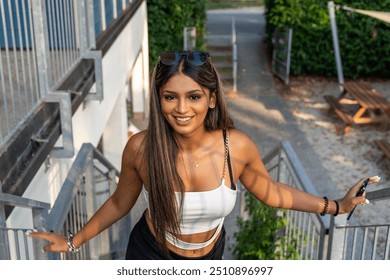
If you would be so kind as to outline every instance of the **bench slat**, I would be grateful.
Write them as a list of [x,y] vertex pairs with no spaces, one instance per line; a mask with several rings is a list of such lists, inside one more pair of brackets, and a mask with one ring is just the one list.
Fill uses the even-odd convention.
[[364,83],[360,82],[345,82],[344,87],[345,91],[349,93],[353,96],[354,96],[361,101],[364,108],[371,109],[380,108],[385,110],[390,108],[390,103],[378,92]]
[[341,119],[342,121],[348,125],[352,125],[353,124],[353,120],[351,116],[347,114],[339,103],[336,98],[330,95],[325,95],[324,98],[329,104],[330,106],[336,113]]

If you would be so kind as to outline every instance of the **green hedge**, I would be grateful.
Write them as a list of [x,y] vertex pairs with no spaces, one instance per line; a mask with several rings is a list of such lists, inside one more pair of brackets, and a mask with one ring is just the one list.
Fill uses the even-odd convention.
[[203,49],[205,44],[205,33],[206,19],[205,0],[172,0],[168,1],[164,0],[147,0],[148,18],[149,44],[149,56],[151,67],[156,63],[161,52],[167,50],[183,50],[183,31],[184,27],[188,27],[195,26],[197,31],[197,36],[196,41],[198,49]]
[[[293,27],[293,32],[290,74],[295,75],[307,75],[336,76],[336,69],[330,23],[327,5],[328,1],[320,0],[265,0],[267,25],[266,29],[267,35],[267,42],[271,44],[271,35],[275,27],[284,28]],[[344,76],[348,78],[371,77],[390,78],[390,24],[368,16],[336,8],[336,17],[340,50]],[[344,1],[334,1],[335,5],[346,6],[358,9],[381,11],[390,11],[390,0],[346,0]]]

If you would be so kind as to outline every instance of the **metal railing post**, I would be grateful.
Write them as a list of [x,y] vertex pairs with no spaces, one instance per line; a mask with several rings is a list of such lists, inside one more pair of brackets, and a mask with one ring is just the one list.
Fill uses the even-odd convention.
[[[329,217],[321,218],[319,215],[310,213],[300,213],[296,211],[287,211],[287,220],[285,236],[290,241],[297,241],[297,250],[303,259],[324,259],[327,240],[326,230],[329,223]],[[263,157],[263,161],[274,180],[289,184],[307,192],[318,196],[318,192],[307,175],[298,157],[291,146],[288,141],[282,141],[279,145]]]
[[336,260],[340,260],[344,259],[345,242],[346,232],[347,229],[344,227],[338,227],[338,226],[347,224],[346,223],[346,219],[345,215],[340,215],[335,217],[331,214],[331,219],[329,233],[329,241],[327,255],[327,259]]
[[88,35],[88,44],[91,49],[96,49],[96,40],[95,27],[94,8],[93,0],[85,0],[86,2],[86,13],[87,17]]
[[54,157],[69,158],[74,156],[72,121],[72,114],[70,96],[70,92],[52,92],[52,79],[50,74],[53,69],[49,66],[49,45],[48,28],[46,14],[46,2],[43,0],[32,0],[32,10],[34,33],[33,35],[36,48],[37,67],[40,95],[45,102],[53,103],[51,102],[59,103],[61,120],[61,128],[63,139],[63,148],[54,148],[52,156]]
[[[48,218],[48,209],[38,208],[34,208],[32,209],[33,221],[33,227],[39,229],[45,229],[46,227],[46,222]],[[42,250],[43,246],[47,244],[47,242],[37,239],[33,239],[35,258],[39,260],[46,260],[50,259],[48,254],[43,252]]]
[[[0,190],[0,255],[1,259],[11,259],[11,248],[10,241],[8,237],[8,231],[15,233],[15,229],[11,229],[7,228],[4,210],[4,206],[18,207],[32,210],[32,227],[36,229],[45,230],[50,204],[46,203],[1,192]],[[20,253],[23,249],[26,254],[26,259],[29,255],[29,246],[26,241],[26,236],[23,240],[19,242],[19,238],[16,238],[12,245],[16,252],[17,257],[20,257]],[[34,239],[32,240],[33,250],[32,252],[35,254],[35,258],[40,259],[47,259],[41,249],[46,243],[46,242]],[[26,228],[22,229],[17,229],[25,232],[31,228]]]
[[[6,225],[4,204],[0,203],[0,260],[8,260],[11,258],[9,250],[9,246],[6,244],[9,244],[7,230],[7,225]],[[0,195],[3,191],[3,188],[0,180]]]
[[330,20],[332,35],[334,51],[337,70],[337,74],[340,87],[340,91],[344,90],[343,89],[344,80],[342,64],[341,60],[339,44],[338,37],[336,20],[335,13],[335,6],[333,2],[334,1],[329,1],[328,4],[328,10],[330,18]]
[[40,93],[40,98],[45,98],[48,94],[49,90],[51,87],[51,72],[49,68],[49,59],[48,57],[49,53],[48,30],[46,15],[45,2],[44,0],[31,0],[32,17],[33,25],[33,39],[35,46],[35,51],[37,63],[37,68],[38,81]]
[[80,55],[82,56],[87,52],[89,44],[88,43],[89,39],[88,34],[87,19],[88,21],[86,2],[87,1],[83,0],[81,1],[77,1],[77,11],[78,11],[77,15],[78,19],[78,27],[79,25],[78,32],[79,30],[78,37],[79,41]]
[[103,78],[102,53],[100,50],[96,50],[95,25],[94,12],[94,8],[92,0],[85,0],[81,1],[78,1],[78,8],[79,30],[80,52],[81,57],[85,59],[94,59],[95,77],[95,91],[90,93],[86,96],[86,100],[101,100],[104,98],[103,93]]
[[6,225],[4,217],[1,217],[2,216],[1,212],[4,212],[4,207],[1,205],[0,205],[0,260],[10,260],[10,253],[8,243],[9,245],[8,234],[6,229]]
[[74,155],[73,129],[72,124],[72,108],[70,92],[62,91],[57,91],[51,92],[47,95],[46,102],[59,103],[60,113],[61,126],[62,142],[62,147],[54,147],[52,151],[51,156],[55,158],[72,158]]
[[[84,185],[86,196],[93,199],[86,200],[86,208],[85,210],[89,220],[93,215],[97,209],[96,200],[95,190],[94,177],[94,166],[93,147],[91,144],[88,148],[88,159],[86,165],[84,176],[85,176]],[[98,239],[100,236],[89,241],[90,255],[91,259],[99,259],[99,252]],[[105,234],[104,232],[99,235]]]
[[[6,218],[5,213],[4,204],[0,203],[0,260],[9,260],[10,258],[10,252],[8,244],[9,244],[6,222]],[[0,194],[2,193],[2,189],[1,182],[0,180]]]

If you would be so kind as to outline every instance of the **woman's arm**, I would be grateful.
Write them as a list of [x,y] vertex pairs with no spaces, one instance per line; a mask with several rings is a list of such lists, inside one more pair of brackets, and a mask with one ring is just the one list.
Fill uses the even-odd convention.
[[[122,161],[121,172],[117,188],[113,194],[108,199],[98,210],[82,229],[73,236],[73,245],[77,248],[103,231],[128,213],[135,204],[142,189],[142,181],[138,171],[140,162],[142,157],[140,154],[143,135],[133,135],[128,142],[122,154]],[[51,243],[44,247],[44,251],[65,252],[69,250],[66,237],[57,233],[41,232],[32,232],[29,236],[36,238],[41,238]]]
[[[242,166],[239,178],[241,182],[255,197],[271,207],[290,209],[307,212],[320,213],[324,211],[325,202],[324,198],[315,196],[285,184],[273,180],[270,176],[263,162],[259,151],[255,143],[249,137],[241,133],[237,135],[240,139],[240,145],[239,146],[240,152],[236,151]],[[358,204],[365,204],[365,194],[359,198],[355,196],[365,179],[361,179],[349,189],[343,198],[339,202],[339,214],[348,213]],[[326,213],[332,214],[336,213],[336,202],[330,199]],[[378,182],[380,178],[376,176],[370,178],[370,184]]]

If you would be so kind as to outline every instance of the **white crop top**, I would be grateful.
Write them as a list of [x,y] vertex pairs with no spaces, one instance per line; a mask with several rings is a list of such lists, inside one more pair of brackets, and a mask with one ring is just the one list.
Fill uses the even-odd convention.
[[[217,228],[214,234],[214,236],[204,243],[188,243],[176,238],[171,234],[167,234],[167,241],[180,248],[189,250],[203,248],[210,244],[218,234],[222,228],[223,222],[225,217],[230,214],[234,207],[236,202],[237,191],[232,189],[225,185],[225,180],[222,179],[221,185],[214,189],[209,191],[193,192],[185,192],[184,197],[180,226],[181,234],[193,234],[207,232]],[[143,193],[148,207],[149,197],[147,190],[143,187]],[[176,198],[179,206],[181,196],[180,192],[176,192]]]
[[[228,146],[228,133],[225,129],[224,133],[225,151],[225,163],[220,186],[214,189],[208,191],[192,192],[185,192],[180,222],[180,234],[193,234],[207,232],[216,229],[216,231],[210,239],[202,243],[191,243],[180,240],[173,235],[167,232],[166,237],[167,241],[179,248],[187,250],[191,250],[203,248],[212,243],[218,235],[222,228],[225,217],[232,211],[235,205],[237,193],[236,186],[233,181],[232,171]],[[226,168],[228,166],[232,188],[226,186],[224,177]],[[149,209],[149,195],[146,189],[143,188],[144,197]],[[177,205],[180,205],[181,193],[176,191],[176,194]]]

